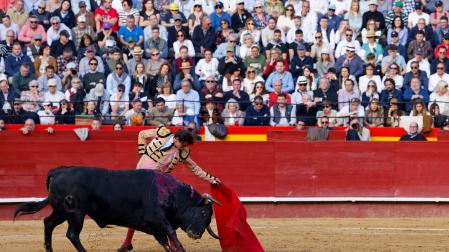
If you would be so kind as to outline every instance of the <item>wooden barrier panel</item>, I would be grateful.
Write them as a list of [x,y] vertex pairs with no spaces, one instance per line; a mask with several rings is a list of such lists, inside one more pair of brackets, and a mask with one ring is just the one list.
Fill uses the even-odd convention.
[[[204,169],[218,177],[241,196],[252,197],[258,196],[299,197],[449,197],[449,171],[446,167],[449,151],[449,143],[445,141],[412,143],[408,142],[349,142],[331,141],[325,142],[285,141],[273,142],[198,142],[192,148],[192,158]],[[48,170],[61,165],[81,165],[96,166],[114,169],[134,169],[138,160],[136,139],[138,130],[120,132],[106,131],[90,132],[88,141],[82,142],[78,139],[73,131],[57,131],[53,136],[42,132],[36,132],[29,136],[25,136],[16,131],[0,132],[0,198],[29,197],[41,197],[46,195],[45,178]],[[173,175],[203,192],[208,190],[208,185],[180,166],[175,169]]]

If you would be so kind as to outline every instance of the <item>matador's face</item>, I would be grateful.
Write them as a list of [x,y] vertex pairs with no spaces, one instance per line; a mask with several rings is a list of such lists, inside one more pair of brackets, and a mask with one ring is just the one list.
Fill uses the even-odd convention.
[[176,137],[175,137],[173,141],[174,145],[174,147],[178,149],[183,150],[187,149],[189,145],[188,143],[179,141]]

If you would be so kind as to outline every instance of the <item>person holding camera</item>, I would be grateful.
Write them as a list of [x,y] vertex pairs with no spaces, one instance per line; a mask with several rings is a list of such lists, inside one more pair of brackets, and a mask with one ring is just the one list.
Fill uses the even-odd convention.
[[349,123],[349,127],[345,130],[347,131],[346,136],[346,141],[370,141],[370,130],[363,126],[362,121],[357,118],[352,118]]

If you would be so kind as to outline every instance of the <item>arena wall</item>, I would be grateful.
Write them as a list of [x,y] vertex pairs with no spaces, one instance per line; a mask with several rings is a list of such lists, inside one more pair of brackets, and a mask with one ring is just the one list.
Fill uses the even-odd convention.
[[[250,216],[298,217],[303,216],[349,216],[354,217],[369,216],[449,216],[449,208],[445,202],[449,201],[449,171],[446,164],[449,152],[449,141],[410,143],[412,142],[373,142],[369,143],[336,141],[320,142],[307,142],[285,133],[284,137],[274,136],[268,137],[269,141],[259,142],[199,142],[192,147],[192,157],[203,168],[218,177],[247,202]],[[45,178],[48,170],[61,165],[77,165],[96,166],[114,169],[133,169],[138,159],[136,141],[137,131],[129,130],[119,132],[107,131],[91,132],[87,141],[81,142],[71,130],[61,130],[50,136],[41,131],[25,137],[19,131],[12,131],[1,132],[0,153],[0,199],[6,204],[0,205],[0,218],[7,218],[10,214],[11,209],[17,201],[34,197],[46,197]],[[174,176],[192,185],[201,192],[209,191],[207,184],[195,177],[186,169],[179,167],[174,172]]]

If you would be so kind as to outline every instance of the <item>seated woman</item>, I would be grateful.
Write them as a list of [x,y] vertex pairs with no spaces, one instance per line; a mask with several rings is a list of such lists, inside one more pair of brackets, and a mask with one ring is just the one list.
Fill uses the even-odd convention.
[[393,97],[390,101],[390,106],[386,114],[386,126],[391,127],[399,127],[400,119],[400,117],[404,116],[406,114],[400,109],[399,104],[400,106],[398,99],[394,98]]
[[227,126],[243,126],[245,117],[245,113],[240,110],[238,102],[234,99],[233,98],[229,99],[225,106],[225,108],[223,112],[222,113],[222,117],[224,120],[224,124]]
[[369,103],[369,104],[366,110],[365,125],[369,126],[370,127],[383,127],[384,123],[384,114],[382,106],[381,107],[378,99],[372,99]]
[[56,123],[59,124],[74,124],[75,122],[75,114],[73,110],[74,109],[71,109],[67,100],[64,99],[60,101],[60,104],[59,108],[55,114]]

